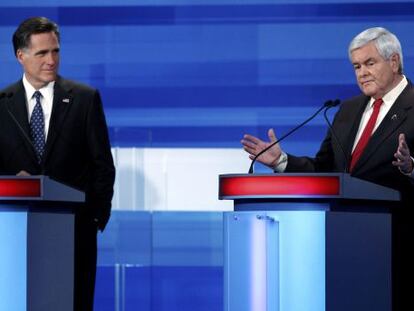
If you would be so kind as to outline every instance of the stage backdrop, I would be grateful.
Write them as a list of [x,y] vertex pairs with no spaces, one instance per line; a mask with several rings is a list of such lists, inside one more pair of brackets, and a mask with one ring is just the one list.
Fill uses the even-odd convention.
[[[328,99],[342,99],[358,94],[352,67],[348,60],[347,47],[352,37],[367,27],[386,26],[399,37],[403,45],[406,76],[414,78],[414,42],[412,32],[414,28],[414,4],[410,1],[332,0],[37,0],[0,0],[0,89],[21,77],[21,70],[13,54],[11,36],[17,25],[26,17],[40,15],[54,19],[61,27],[61,75],[82,81],[100,89],[103,98],[117,170],[114,203],[114,213],[104,234],[99,235],[99,253],[95,311],[126,311],[139,309],[149,311],[223,311],[223,230],[222,211],[231,210],[231,203],[217,201],[218,173],[247,173],[249,160],[240,147],[240,140],[245,132],[265,138],[267,129],[273,126],[279,136],[307,118]],[[313,155],[326,131],[324,119],[319,117],[282,143],[284,148],[292,153]],[[257,171],[265,171],[264,167],[256,166]]]
[[[352,37],[367,27],[383,25],[398,35],[403,45],[406,75],[413,78],[414,42],[412,38],[414,3],[386,1],[308,0],[106,0],[36,0],[2,0],[0,4],[0,88],[20,78],[21,70],[14,57],[10,38],[18,23],[29,16],[40,15],[54,19],[61,27],[61,74],[66,77],[82,81],[98,88],[102,93],[118,170],[116,192],[114,203],[115,209],[144,210],[226,210],[231,206],[217,200],[217,173],[246,172],[248,168],[248,159],[240,149],[240,140],[245,132],[264,137],[268,127],[274,127],[279,136],[308,117],[327,99],[341,99],[358,94],[352,67],[348,60],[347,48]],[[282,143],[289,152],[313,155],[327,129],[324,118],[320,117]]]

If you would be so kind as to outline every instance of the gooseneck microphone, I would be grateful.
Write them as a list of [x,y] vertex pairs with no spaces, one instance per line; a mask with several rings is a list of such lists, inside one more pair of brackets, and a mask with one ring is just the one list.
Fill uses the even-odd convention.
[[326,108],[324,112],[324,117],[329,128],[332,136],[337,144],[338,144],[344,158],[344,169],[343,173],[348,173],[348,166],[349,160],[345,151],[334,130],[331,123],[328,118],[327,115],[327,111],[331,108],[336,106],[339,105],[339,101],[338,104]]
[[[34,148],[35,148],[31,139],[27,134],[13,114],[10,110],[8,106],[6,105],[5,109],[15,124],[18,128],[21,133],[28,143]],[[14,95],[13,94],[12,92],[8,93],[1,93],[0,95],[0,99],[3,97],[10,98]]]
[[284,135],[258,153],[253,159],[251,162],[250,168],[249,169],[248,174],[252,174],[254,171],[254,164],[258,158],[260,156],[274,146],[280,142],[306,124],[316,117],[323,109],[328,109],[332,107],[334,107],[340,104],[340,100],[336,99],[337,100],[328,100],[310,117],[297,126],[292,129]]

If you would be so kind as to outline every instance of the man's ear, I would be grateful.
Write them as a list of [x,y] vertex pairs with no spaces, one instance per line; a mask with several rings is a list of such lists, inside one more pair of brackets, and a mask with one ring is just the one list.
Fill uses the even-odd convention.
[[399,73],[399,72],[401,61],[398,53],[393,53],[395,54],[391,55],[390,59],[389,59],[392,69],[394,73]]
[[20,64],[23,64],[24,58],[25,57],[24,52],[20,49],[19,48],[16,52],[16,57]]

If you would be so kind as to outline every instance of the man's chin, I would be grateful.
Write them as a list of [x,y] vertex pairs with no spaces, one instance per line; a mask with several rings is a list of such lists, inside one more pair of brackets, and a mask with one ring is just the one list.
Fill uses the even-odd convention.
[[367,86],[362,86],[361,89],[362,92],[367,96],[373,97],[376,93],[377,90],[374,88]]
[[51,75],[47,75],[43,77],[43,81],[46,83],[49,83],[56,80],[57,76],[56,74],[49,74]]

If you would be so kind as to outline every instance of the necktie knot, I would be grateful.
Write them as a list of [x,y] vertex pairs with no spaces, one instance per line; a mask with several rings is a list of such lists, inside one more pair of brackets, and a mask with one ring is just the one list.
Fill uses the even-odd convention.
[[35,94],[34,92],[33,97],[36,99],[36,103],[41,101],[40,100],[40,99],[42,95],[40,92],[41,91],[35,91]]
[[383,102],[382,98],[378,98],[380,99],[376,99],[373,104],[374,111],[375,110],[379,110],[381,106],[383,103]]

